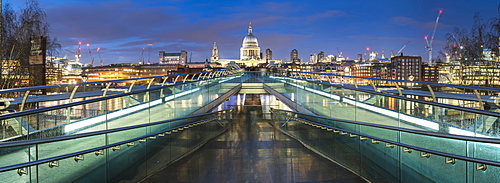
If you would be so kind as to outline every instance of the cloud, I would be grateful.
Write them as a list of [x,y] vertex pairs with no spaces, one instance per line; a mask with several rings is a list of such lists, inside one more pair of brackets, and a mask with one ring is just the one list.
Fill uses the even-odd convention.
[[411,38],[397,37],[381,37],[365,35],[350,35],[352,36],[347,36],[348,38],[358,40],[368,40],[385,41],[403,41],[416,40],[415,38]]
[[[246,34],[248,22],[252,20],[254,27],[254,34],[258,37],[262,50],[270,48],[275,52],[287,52],[283,55],[288,55],[290,47],[301,41],[311,37],[310,34],[296,33],[304,23],[311,23],[324,19],[344,15],[343,11],[333,10],[328,10],[304,16],[301,8],[289,2],[271,2],[257,3],[252,11],[248,11],[248,6],[239,4],[235,6],[221,7],[201,12],[196,10],[202,9],[213,8],[213,6],[203,7],[207,4],[189,4],[189,8],[183,5],[184,1],[172,1],[165,3],[158,1],[150,1],[146,3],[134,1],[72,1],[55,6],[51,5],[46,11],[54,33],[61,41],[64,49],[76,51],[78,42],[90,43],[93,49],[101,46],[101,54],[106,63],[125,62],[135,63],[141,54],[143,48],[147,47],[147,44],[153,44],[150,53],[156,56],[159,51],[171,52],[183,50],[193,53],[193,61],[201,61],[210,56],[213,42],[217,42],[221,53],[231,58],[238,58],[242,39]],[[82,61],[91,60],[86,52],[82,51]],[[284,26],[294,26],[283,30]]]
[[[429,30],[433,29],[435,25],[435,21],[430,22],[424,22],[418,21],[414,19],[406,17],[392,17],[391,19],[394,23],[405,26],[410,26],[416,28]],[[438,27],[451,27],[440,22],[438,22]]]
[[323,12],[308,16],[305,18],[307,22],[311,23],[312,22],[327,18],[336,17],[344,16],[346,14],[342,11],[338,10],[330,10]]
[[259,9],[263,10],[264,12],[271,13],[275,15],[288,15],[292,13],[300,11],[301,8],[299,7],[294,6],[289,2],[266,2],[259,5]]
[[417,21],[411,18],[403,17],[394,17],[390,19],[395,23],[397,24],[407,26],[421,27],[425,24],[424,23]]
[[170,10],[170,7],[157,7],[145,9],[135,9],[136,4],[131,2],[126,1],[118,6],[112,2],[104,2],[100,4],[93,5],[88,5],[84,3],[77,5],[80,8],[71,8],[71,11],[59,11],[68,7],[62,7],[51,11],[47,11],[52,26],[55,33],[64,37],[87,38],[92,38],[100,40],[111,40],[129,36],[136,36],[159,33],[159,24],[169,24],[174,25],[183,21],[184,16],[177,14],[168,14],[163,12]]

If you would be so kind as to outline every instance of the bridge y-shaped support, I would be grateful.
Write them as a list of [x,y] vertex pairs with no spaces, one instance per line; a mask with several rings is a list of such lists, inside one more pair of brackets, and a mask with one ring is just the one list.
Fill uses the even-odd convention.
[[303,107],[292,101],[280,93],[270,87],[266,84],[264,82],[264,89],[269,93],[273,95],[289,107],[298,112],[309,114],[314,114],[313,112]]

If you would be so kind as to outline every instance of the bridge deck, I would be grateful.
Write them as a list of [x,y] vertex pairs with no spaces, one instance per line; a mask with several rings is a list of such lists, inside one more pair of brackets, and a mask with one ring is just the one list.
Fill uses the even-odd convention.
[[[238,113],[238,115],[232,123],[232,127],[225,133],[207,144],[203,147],[187,157],[177,162],[148,178],[144,182],[161,182],[165,180],[169,180],[173,182],[325,182],[365,182],[362,178],[336,164],[325,159],[302,146],[299,142],[285,135],[272,127],[266,120],[262,119],[262,113],[261,106],[256,106],[246,105]],[[246,101],[247,105],[252,99]]]

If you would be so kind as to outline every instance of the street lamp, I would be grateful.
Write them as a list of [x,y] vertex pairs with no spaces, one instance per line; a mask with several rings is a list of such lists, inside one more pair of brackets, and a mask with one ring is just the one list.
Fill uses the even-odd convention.
[[82,74],[81,77],[83,82],[85,83],[87,81],[88,77],[87,75]]
[[[84,74],[83,75],[82,73],[81,78],[83,82],[84,83],[86,83],[86,82],[88,78],[88,76]],[[84,85],[84,91],[86,91],[86,84],[85,84]]]

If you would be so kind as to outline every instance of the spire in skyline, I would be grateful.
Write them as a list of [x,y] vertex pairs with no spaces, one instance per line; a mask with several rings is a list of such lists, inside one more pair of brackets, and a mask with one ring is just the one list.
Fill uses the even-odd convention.
[[216,45],[216,43],[215,41],[213,46],[212,53],[211,61],[217,61],[219,59],[218,54],[218,49]]
[[253,34],[252,31],[252,22],[251,21],[249,22],[248,35],[252,35]]

